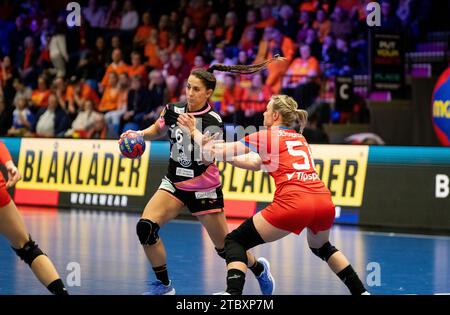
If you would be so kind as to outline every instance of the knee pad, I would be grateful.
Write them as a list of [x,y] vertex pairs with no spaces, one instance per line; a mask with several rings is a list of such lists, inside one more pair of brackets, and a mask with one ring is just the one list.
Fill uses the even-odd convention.
[[[246,251],[258,245],[265,243],[256,229],[253,222],[253,218],[249,218],[236,229],[227,235],[225,239],[225,244],[226,258],[227,264],[232,261],[240,261],[247,264],[248,262]],[[244,253],[244,256],[242,256],[242,248]]]
[[156,243],[159,239],[159,237],[158,232],[160,228],[158,224],[147,219],[140,219],[137,224],[136,228],[136,232],[140,242],[143,245],[152,245]]
[[243,245],[230,234],[228,234],[225,239],[225,251],[226,257],[225,255],[226,263],[228,264],[232,262],[241,262],[245,264],[246,265],[248,264],[248,260],[247,256],[246,251]]
[[31,236],[29,236],[29,241],[20,249],[18,249],[12,248],[20,258],[20,259],[24,261],[31,267],[32,262],[39,256],[41,255],[45,255],[35,242],[31,239]]
[[311,248],[310,246],[311,251],[317,256],[323,260],[327,262],[332,255],[339,250],[330,244],[330,242],[326,242],[321,248]]
[[221,258],[226,259],[226,253],[225,248],[220,249],[220,250],[216,248],[215,249],[217,253]]

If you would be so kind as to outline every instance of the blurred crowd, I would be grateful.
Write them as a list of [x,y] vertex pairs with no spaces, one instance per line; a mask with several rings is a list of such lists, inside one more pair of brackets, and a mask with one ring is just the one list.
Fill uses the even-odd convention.
[[[220,113],[227,124],[245,126],[262,124],[262,113],[271,94],[283,93],[293,96],[302,108],[311,109],[320,95],[323,81],[338,75],[366,74],[368,70],[366,6],[370,1],[352,0],[322,1],[318,0],[288,1],[266,0],[241,1],[215,0],[164,1],[164,6],[158,1],[102,1],[98,0],[80,1],[82,8],[81,26],[67,27],[65,1],[36,1],[0,1],[0,136],[74,137],[79,138],[116,138],[123,130],[145,128],[156,120],[162,107],[168,102],[185,100],[185,81],[193,68],[205,68],[216,63],[231,65],[259,63],[278,54],[286,58],[286,62],[271,63],[265,71],[251,75],[238,75],[216,72],[217,86],[210,102]],[[426,1],[404,0],[381,0],[382,24],[381,30],[406,34],[412,38],[419,38],[423,22],[430,14]],[[312,115],[311,125],[319,129],[325,115]]]

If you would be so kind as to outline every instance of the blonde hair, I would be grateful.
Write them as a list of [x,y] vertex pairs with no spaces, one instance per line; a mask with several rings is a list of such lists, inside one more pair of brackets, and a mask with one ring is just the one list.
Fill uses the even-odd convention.
[[298,109],[298,105],[296,101],[291,97],[286,95],[273,95],[270,100],[272,106],[272,110],[277,112],[281,114],[283,124],[288,126],[292,126],[296,122],[298,121],[300,126],[300,133],[302,133],[307,123],[308,115],[307,111],[300,109]]

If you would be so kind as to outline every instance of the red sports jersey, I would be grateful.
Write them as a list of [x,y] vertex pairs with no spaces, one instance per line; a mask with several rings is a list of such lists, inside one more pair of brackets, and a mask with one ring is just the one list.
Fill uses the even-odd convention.
[[11,156],[7,148],[4,144],[4,143],[0,141],[0,162],[1,164],[5,164],[7,161],[12,160]]
[[306,226],[314,233],[330,229],[334,220],[335,210],[329,191],[319,177],[315,170],[310,148],[304,137],[293,130],[283,127],[274,127],[250,135],[241,140],[248,147],[259,154],[266,169],[275,181],[276,189],[273,202],[260,212],[265,220],[277,228],[299,234]]
[[[8,204],[11,200],[9,195],[7,191],[6,190],[6,183],[4,178],[1,172],[0,173],[0,208]],[[7,148],[4,144],[4,143],[0,141],[0,164],[5,164],[6,161],[12,160],[11,156]]]
[[294,130],[281,126],[277,126],[247,136],[241,141],[251,149],[259,154],[267,171],[274,178],[277,189],[276,196],[287,183],[294,184],[296,189],[311,193],[320,193],[329,192],[315,170],[310,148],[305,138]]

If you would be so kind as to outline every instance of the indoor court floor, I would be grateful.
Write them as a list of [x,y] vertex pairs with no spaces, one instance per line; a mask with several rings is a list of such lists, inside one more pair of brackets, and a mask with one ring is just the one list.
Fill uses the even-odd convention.
[[[46,210],[21,207],[22,213],[33,238],[54,262],[70,293],[80,295],[139,295],[146,291],[150,282],[154,280],[154,275],[136,236],[135,227],[139,217],[137,213],[67,210]],[[362,279],[371,285],[366,286],[372,294],[445,294],[450,292],[450,237],[362,231],[359,227],[335,225],[331,237],[332,243],[347,256]],[[167,249],[169,274],[178,295],[208,295],[225,289],[225,263],[217,255],[205,231],[197,221],[185,220],[176,220],[161,228],[160,234]],[[322,261],[311,253],[307,245],[304,232],[299,236],[291,235],[276,243],[264,244],[253,251],[258,256],[264,256],[270,261],[272,272],[276,280],[276,295],[333,295],[348,294],[347,289]],[[4,238],[0,236],[0,295],[36,295],[49,293],[34,277],[28,266],[19,260]],[[244,293],[248,295],[260,295],[258,283],[249,271]],[[238,223],[230,223],[230,228],[234,229]]]

